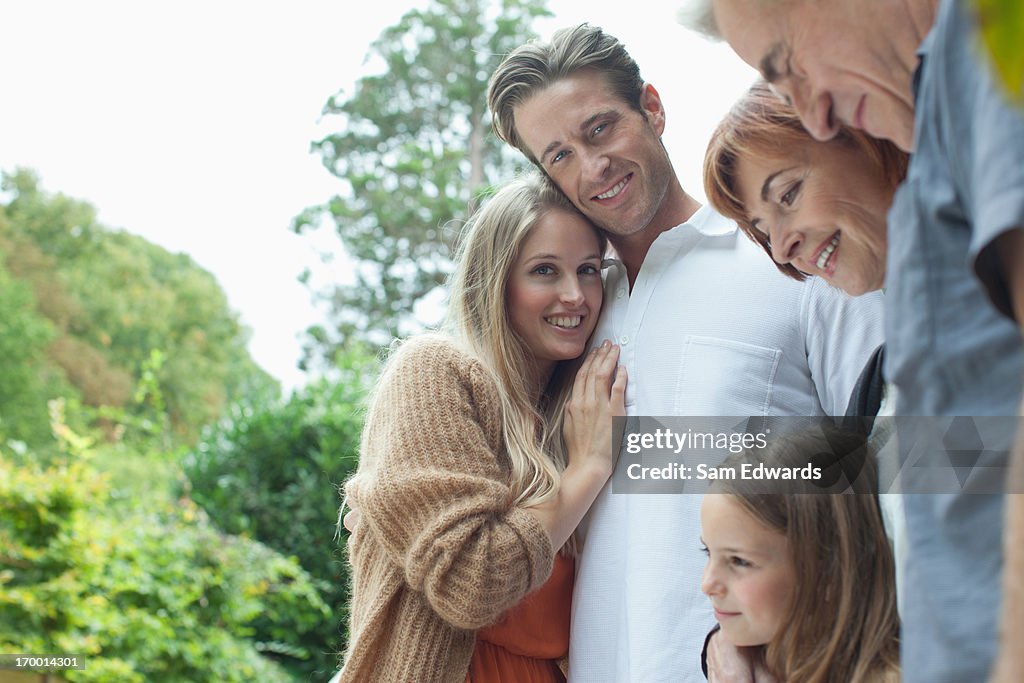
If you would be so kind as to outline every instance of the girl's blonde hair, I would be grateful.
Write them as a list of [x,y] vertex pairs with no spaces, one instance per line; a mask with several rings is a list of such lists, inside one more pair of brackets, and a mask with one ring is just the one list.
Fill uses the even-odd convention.
[[[801,467],[828,454],[844,463],[856,462],[857,477],[847,475],[845,480],[855,480],[852,493],[791,493],[767,492],[764,485],[740,480],[715,482],[712,492],[732,494],[748,513],[765,526],[786,535],[796,575],[793,600],[779,633],[763,648],[764,664],[781,680],[805,683],[865,683],[895,677],[899,670],[899,619],[897,614],[894,560],[879,506],[875,464],[863,435],[828,427],[772,440],[766,450],[741,455],[736,459],[776,466]],[[799,490],[812,490],[811,484]]]

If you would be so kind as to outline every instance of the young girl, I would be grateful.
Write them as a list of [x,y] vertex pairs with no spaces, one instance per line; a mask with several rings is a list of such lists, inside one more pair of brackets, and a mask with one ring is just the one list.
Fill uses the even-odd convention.
[[584,355],[602,305],[601,265],[605,243],[598,231],[544,178],[535,174],[509,184],[488,200],[469,224],[451,283],[447,322],[442,331],[410,339],[393,352],[377,384],[364,427],[358,472],[345,488],[350,503],[361,514],[348,543],[353,583],[349,643],[340,681],[557,683],[565,680],[555,661],[567,655],[573,569],[572,532],[612,472],[611,417],[624,414],[625,371],[617,367],[618,348],[606,342]]
[[[701,509],[702,538],[708,558],[701,589],[710,597],[720,628],[719,636],[753,656],[755,666],[788,683],[894,683],[899,680],[899,623],[897,615],[893,559],[875,494],[822,493],[769,491],[764,485],[739,479],[716,481],[705,497]],[[774,466],[802,467],[823,451],[843,456],[864,449],[864,436],[817,430],[769,441],[768,449],[743,454],[739,459]],[[873,466],[869,459],[858,483],[874,486]],[[799,490],[812,491],[813,483]]]

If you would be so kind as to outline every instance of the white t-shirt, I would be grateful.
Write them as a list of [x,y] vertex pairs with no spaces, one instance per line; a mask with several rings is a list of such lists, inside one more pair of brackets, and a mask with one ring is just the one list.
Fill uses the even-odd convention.
[[[855,382],[873,350],[882,342],[882,296],[879,292],[853,299],[816,277],[800,283],[781,275],[765,252],[739,232],[735,224],[705,206],[686,223],[661,234],[652,246],[630,293],[624,266],[616,262],[606,274],[604,311],[592,341],[596,344],[607,338],[621,345],[620,360],[628,370],[626,413],[632,416],[783,416],[844,415]],[[715,623],[708,598],[699,591],[705,558],[700,545],[699,494],[611,494],[611,483],[600,494],[585,522],[587,531],[574,590],[569,673],[571,682],[704,682],[699,657],[705,637]]]

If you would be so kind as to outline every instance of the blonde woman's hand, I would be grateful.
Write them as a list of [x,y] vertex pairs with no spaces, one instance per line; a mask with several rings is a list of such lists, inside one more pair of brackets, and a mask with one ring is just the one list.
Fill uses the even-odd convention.
[[563,432],[571,467],[596,467],[605,473],[605,478],[611,475],[613,464],[613,417],[625,415],[624,399],[627,380],[625,367],[618,364],[619,347],[606,340],[588,354],[577,373],[570,399],[567,403]]
[[561,477],[557,494],[547,501],[528,507],[548,533],[555,551],[562,547],[584,516],[611,475],[613,466],[613,434],[612,417],[625,415],[624,397],[627,378],[625,369],[617,364],[619,349],[606,341],[587,355],[579,370],[569,399],[566,404],[563,430],[568,458],[567,466]]

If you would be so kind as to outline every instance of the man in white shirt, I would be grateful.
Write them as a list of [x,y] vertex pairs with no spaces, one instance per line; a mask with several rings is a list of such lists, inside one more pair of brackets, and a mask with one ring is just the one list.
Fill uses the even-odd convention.
[[[806,416],[843,414],[858,374],[882,337],[881,298],[878,294],[852,299],[813,277],[802,284],[782,276],[758,246],[738,234],[737,226],[685,194],[661,142],[666,116],[657,90],[644,80],[621,43],[594,26],[583,25],[556,33],[550,43],[531,42],[510,53],[491,79],[489,98],[496,133],[546,172],[576,206],[607,234],[617,260],[607,273],[605,306],[594,340],[610,339],[621,346],[620,361],[628,367],[627,414],[637,416]],[[708,599],[699,592],[704,562],[699,536],[700,495],[613,494],[609,484],[590,511],[586,541],[578,566],[570,644],[570,676],[573,681],[703,681],[699,659],[704,639],[714,623]]]

